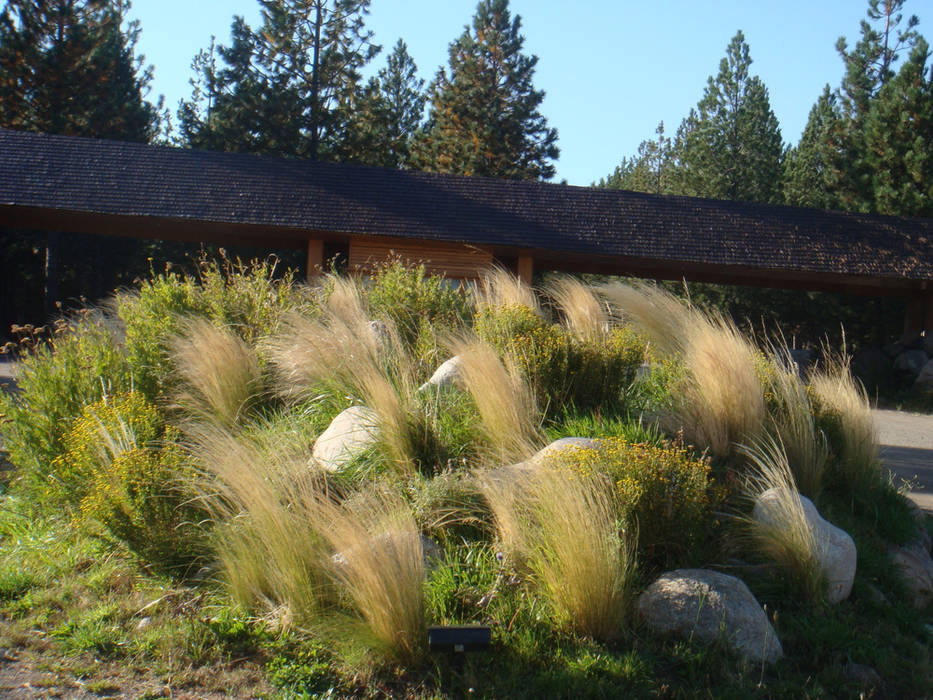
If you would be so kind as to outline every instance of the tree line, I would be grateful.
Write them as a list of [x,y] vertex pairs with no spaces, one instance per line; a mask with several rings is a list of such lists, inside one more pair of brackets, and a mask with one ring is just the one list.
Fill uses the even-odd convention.
[[[139,22],[127,22],[130,0],[6,0],[0,15],[0,127],[179,146],[516,179],[548,179],[554,176],[558,135],[539,110],[545,94],[533,84],[537,57],[525,52],[520,17],[510,12],[508,0],[480,0],[471,21],[449,45],[447,62],[426,85],[401,38],[374,71],[382,50],[366,23],[371,0],[261,0],[258,27],[234,16],[228,43],[214,40],[193,59],[192,92],[172,116],[162,101],[148,101],[153,71],[136,52]],[[750,72],[750,50],[741,31],[730,42],[717,74],[710,77],[701,100],[670,138],[660,124],[656,133],[598,185],[641,191],[918,216],[933,216],[933,73],[928,69],[929,47],[917,30],[917,17],[903,18],[904,0],[871,0],[858,42],[850,48],[843,38],[837,45],[845,71],[839,88],[827,87],[817,101],[798,145],[785,146],[763,82]],[[84,295],[95,298],[185,249],[178,244],[124,240],[103,246],[98,238],[4,230],[0,265],[23,272],[18,278],[5,274],[2,324],[38,316],[35,299],[56,300]]]

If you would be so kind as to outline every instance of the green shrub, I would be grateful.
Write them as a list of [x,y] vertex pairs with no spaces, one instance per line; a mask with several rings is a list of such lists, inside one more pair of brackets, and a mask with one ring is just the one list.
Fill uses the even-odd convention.
[[646,345],[627,327],[614,328],[602,337],[578,338],[562,327],[547,323],[530,308],[522,306],[486,307],[477,313],[475,324],[477,334],[495,347],[500,354],[511,356],[534,389],[539,405],[551,416],[561,413],[568,403],[580,410],[600,409],[606,411],[621,410],[625,393],[635,380],[637,369],[645,359]]
[[694,458],[684,447],[673,443],[660,446],[645,444],[634,444],[615,438],[601,440],[598,448],[573,449],[558,459],[566,467],[583,475],[604,474],[610,479],[624,520],[636,524],[639,534],[638,549],[640,555],[653,564],[682,564],[684,559],[703,555],[696,547],[710,537],[713,522],[712,509],[721,498],[710,477],[710,468],[707,460]]
[[181,481],[187,470],[184,453],[178,445],[180,436],[174,429],[166,427],[158,410],[137,391],[106,398],[85,408],[63,439],[64,452],[53,460],[51,473],[43,494],[45,501],[71,507],[80,505],[80,513],[85,517],[99,521],[114,537],[125,542],[131,549],[153,563],[169,567],[188,562],[193,555],[196,524],[202,517],[183,492]]
[[373,277],[373,283],[366,296],[371,313],[376,317],[390,319],[394,324],[405,347],[414,352],[418,359],[430,364],[437,364],[438,357],[434,338],[436,334],[457,329],[469,321],[472,313],[470,299],[462,290],[453,288],[443,277],[426,274],[424,265],[406,266],[398,261],[381,268]]
[[62,439],[84,407],[97,401],[109,393],[128,390],[132,384],[131,371],[121,348],[119,332],[113,317],[101,310],[87,308],[68,320],[58,320],[50,340],[40,342],[27,354],[20,358],[17,379],[20,392],[15,395],[0,391],[0,425],[10,462],[18,468],[18,476],[28,488],[44,488],[50,478],[49,465],[62,451]]

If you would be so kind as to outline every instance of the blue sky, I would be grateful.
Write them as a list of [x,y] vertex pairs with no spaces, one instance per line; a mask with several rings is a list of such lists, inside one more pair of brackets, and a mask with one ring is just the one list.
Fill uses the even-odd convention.
[[[539,56],[534,85],[548,94],[540,110],[559,132],[560,153],[555,180],[585,186],[611,172],[623,156],[633,155],[642,140],[653,136],[657,123],[662,119],[670,136],[700,98],[708,77],[715,74],[729,42],[739,28],[744,32],[753,60],[752,73],[760,76],[767,87],[786,142],[797,143],[811,107],[826,84],[837,87],[844,72],[834,44],[843,34],[854,44],[868,4],[863,0],[612,0],[510,0],[511,12],[521,16],[526,52]],[[190,96],[191,61],[197,51],[209,45],[211,35],[228,44],[232,15],[241,14],[255,27],[260,14],[256,0],[133,0],[132,18],[140,20],[142,32],[137,48],[155,68],[153,95],[163,94],[173,113],[180,99]],[[422,75],[428,82],[446,59],[448,45],[472,18],[477,0],[373,0],[367,24],[384,50],[372,64],[373,72],[383,66],[386,54],[400,37],[405,39]],[[930,40],[933,36],[924,23],[929,6],[922,0],[907,0],[905,11],[920,16],[920,31]]]

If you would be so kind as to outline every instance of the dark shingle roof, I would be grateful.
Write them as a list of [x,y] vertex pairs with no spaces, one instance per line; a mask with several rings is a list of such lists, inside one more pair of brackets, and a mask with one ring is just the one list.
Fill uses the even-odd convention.
[[290,228],[536,249],[557,253],[616,256],[808,273],[826,273],[919,280],[933,279],[933,220],[875,216],[527,182],[508,181],[153,146],[0,130],[0,204],[70,211]]

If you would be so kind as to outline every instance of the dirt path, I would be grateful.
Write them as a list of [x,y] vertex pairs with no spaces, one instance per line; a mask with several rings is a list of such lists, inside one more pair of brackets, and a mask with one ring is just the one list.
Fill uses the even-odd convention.
[[879,439],[882,457],[886,464],[896,476],[911,483],[910,497],[922,508],[933,514],[933,416],[888,410],[876,410],[874,413],[879,430]]

